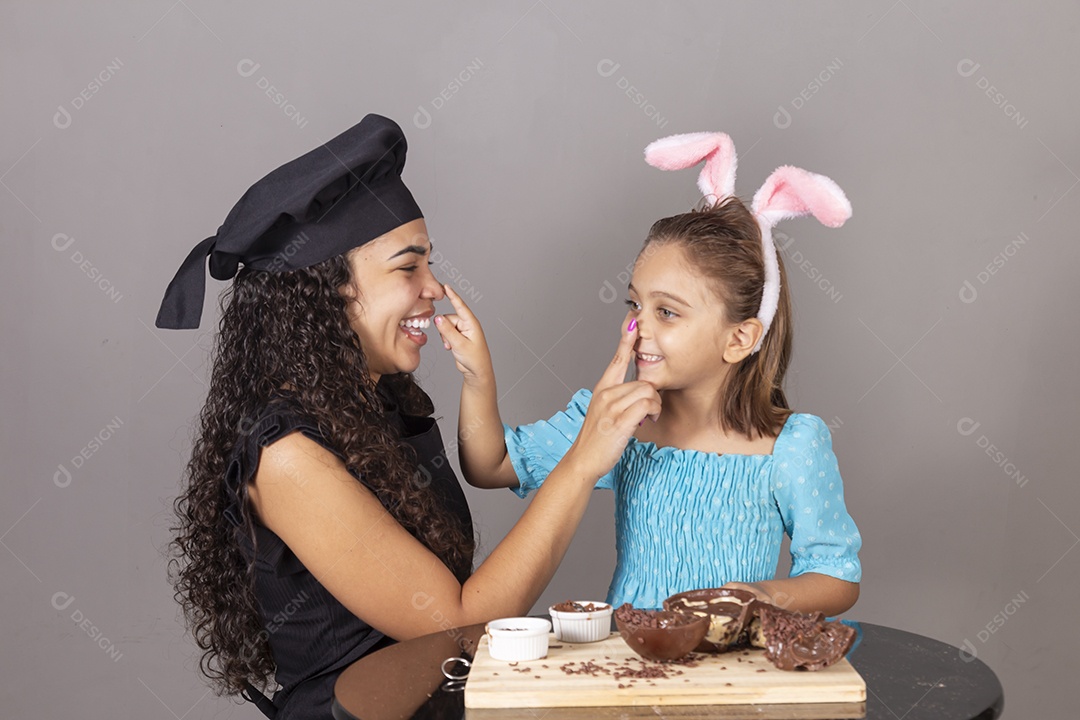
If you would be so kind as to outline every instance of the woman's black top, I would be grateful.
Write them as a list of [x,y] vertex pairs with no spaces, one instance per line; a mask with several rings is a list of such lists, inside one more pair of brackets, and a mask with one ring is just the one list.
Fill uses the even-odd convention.
[[[282,687],[273,697],[277,720],[330,719],[333,687],[338,674],[360,657],[394,642],[352,613],[319,583],[281,539],[254,520],[254,547],[244,530],[246,485],[256,473],[262,448],[296,431],[327,448],[317,427],[290,397],[284,395],[274,398],[242,434],[232,454],[225,478],[228,492],[227,518],[237,529],[238,540],[255,568],[255,594],[262,616],[265,636],[269,643],[277,669],[275,679]],[[380,388],[388,422],[397,427],[403,441],[414,448],[429,492],[437,494],[440,506],[459,522],[471,539],[474,529],[469,508],[457,477],[450,466],[436,420],[403,414],[386,391]],[[468,569],[458,577],[465,581]]]

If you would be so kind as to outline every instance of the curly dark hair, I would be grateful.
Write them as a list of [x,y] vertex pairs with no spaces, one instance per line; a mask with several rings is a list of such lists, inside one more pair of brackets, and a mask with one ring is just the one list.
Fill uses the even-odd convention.
[[207,400],[199,416],[199,427],[181,493],[173,504],[177,520],[170,545],[169,576],[188,625],[202,651],[199,667],[219,695],[239,694],[247,684],[268,688],[275,666],[254,593],[254,570],[241,548],[242,532],[254,541],[253,519],[245,501],[243,510],[244,526],[237,529],[224,515],[229,501],[224,479],[229,458],[246,426],[282,388],[287,388],[305,415],[315,422],[328,447],[344,458],[347,469],[365,484],[403,527],[420,540],[463,581],[471,571],[475,538],[443,509],[423,483],[416,483],[417,457],[386,418],[378,390],[387,389],[405,414],[428,416],[433,412],[431,401],[409,374],[385,375],[375,386],[359,338],[348,323],[343,288],[354,287],[345,256],[339,256],[310,267],[290,272],[266,272],[243,268],[221,299],[221,315]]

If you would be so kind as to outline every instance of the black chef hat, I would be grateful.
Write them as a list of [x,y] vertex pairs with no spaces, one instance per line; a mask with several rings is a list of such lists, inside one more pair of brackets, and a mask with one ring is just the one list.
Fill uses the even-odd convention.
[[210,274],[219,281],[234,278],[240,265],[266,271],[290,271],[314,265],[368,242],[423,215],[401,177],[408,145],[400,127],[393,120],[370,113],[358,124],[319,147],[278,168],[251,186],[230,212],[215,235],[201,242],[190,252],[166,290],[156,321],[158,328],[197,329],[201,317],[205,288],[204,257],[209,256]]

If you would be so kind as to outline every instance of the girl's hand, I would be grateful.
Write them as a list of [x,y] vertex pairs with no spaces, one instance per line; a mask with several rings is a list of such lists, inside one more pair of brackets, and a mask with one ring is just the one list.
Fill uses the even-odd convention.
[[722,587],[751,591],[758,599],[772,604],[780,608],[804,613],[821,612],[828,616],[835,616],[847,611],[855,604],[859,595],[859,584],[842,580],[814,572],[807,572],[799,576],[780,579],[767,580],[754,583],[729,582]]
[[478,383],[490,381],[493,376],[493,368],[489,349],[479,321],[465,303],[449,285],[443,285],[446,295],[454,307],[455,313],[435,317],[434,322],[441,336],[445,348],[452,351],[458,370],[463,374],[465,383]]
[[582,427],[574,443],[567,454],[595,481],[611,470],[618,461],[635,430],[647,417],[658,418],[661,411],[661,397],[653,386],[643,381],[624,382],[630,359],[635,356],[634,346],[637,336],[636,327],[628,328],[624,322],[622,335],[614,358],[593,390],[592,398]]
[[771,604],[775,604],[772,594],[765,589],[761,584],[755,583],[730,582],[723,584],[722,588],[735,589],[752,592],[757,599]]

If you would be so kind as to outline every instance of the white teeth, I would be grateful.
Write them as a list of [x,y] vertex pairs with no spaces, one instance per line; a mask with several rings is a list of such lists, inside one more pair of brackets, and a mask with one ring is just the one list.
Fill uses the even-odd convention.
[[647,362],[653,362],[661,360],[664,356],[654,355],[650,355],[638,352],[637,354],[639,358]]
[[418,329],[430,327],[430,318],[414,318],[403,320],[399,323],[400,326],[409,328]]

